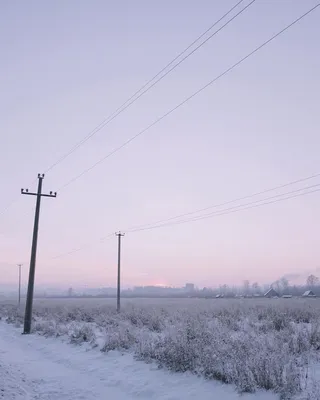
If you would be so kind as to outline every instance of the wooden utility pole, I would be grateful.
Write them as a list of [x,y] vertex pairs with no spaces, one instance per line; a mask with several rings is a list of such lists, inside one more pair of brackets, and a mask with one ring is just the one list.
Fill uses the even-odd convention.
[[115,234],[118,238],[118,265],[117,284],[117,312],[120,312],[120,294],[121,288],[120,282],[120,278],[121,254],[121,239],[124,235],[123,233],[119,232]]
[[19,264],[17,265],[19,268],[19,274],[18,289],[18,304],[20,307],[21,299],[21,268],[23,264]]
[[42,182],[44,178],[44,174],[38,174],[38,188],[37,193],[32,193],[27,190],[29,189],[21,189],[21,194],[37,196],[36,203],[35,215],[33,233],[30,264],[28,286],[26,304],[25,314],[24,321],[24,334],[29,334],[31,330],[32,313],[33,301],[34,288],[35,272],[36,259],[37,247],[38,234],[39,222],[40,209],[41,197],[56,197],[57,193],[50,192],[50,194],[42,194]]

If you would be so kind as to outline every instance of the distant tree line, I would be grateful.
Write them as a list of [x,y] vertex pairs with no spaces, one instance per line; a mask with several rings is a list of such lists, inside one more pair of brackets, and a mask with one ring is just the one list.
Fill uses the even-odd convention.
[[250,283],[250,281],[246,280],[244,281],[242,286],[239,287],[235,286],[229,286],[225,284],[215,289],[203,288],[202,292],[204,292],[207,296],[211,295],[214,296],[221,295],[225,297],[246,296],[262,296],[272,287],[280,296],[284,295],[301,296],[308,290],[312,290],[316,296],[320,296],[320,281],[318,277],[312,274],[307,277],[305,284],[298,285],[290,284],[290,282],[287,278],[283,277],[276,281],[271,284],[267,284],[261,285],[257,282]]
[[[201,289],[196,289],[189,292],[182,290],[184,288],[159,288],[158,286],[156,292],[149,291],[136,292],[130,289],[122,290],[121,296],[129,298],[180,298],[193,297],[202,298],[221,297],[232,298],[241,296],[246,297],[262,297],[271,287],[275,290],[279,296],[287,295],[298,296],[302,296],[306,291],[311,290],[315,295],[320,297],[320,281],[318,277],[312,274],[307,277],[305,284],[298,285],[290,284],[290,281],[285,277],[283,277],[271,284],[265,284],[261,285],[257,282],[252,283],[248,280],[245,280],[241,286],[230,286],[223,284],[216,288],[209,288],[205,287]],[[89,297],[111,298],[115,298],[115,293],[103,293],[91,294],[87,293],[77,294],[70,288],[65,296],[57,295],[46,297],[72,297],[91,298]],[[45,296],[37,293],[36,297],[43,297]]]

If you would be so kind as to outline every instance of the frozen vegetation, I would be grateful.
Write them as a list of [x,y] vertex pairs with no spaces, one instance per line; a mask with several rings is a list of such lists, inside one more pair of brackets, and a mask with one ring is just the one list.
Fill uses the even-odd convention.
[[[119,315],[115,310],[114,304],[90,305],[90,301],[80,300],[78,304],[64,300],[64,304],[52,301],[34,304],[33,332],[49,337],[61,336],[77,344],[85,342],[105,352],[117,350],[133,353],[137,359],[177,372],[191,372],[197,375],[227,383],[234,383],[240,392],[253,392],[259,389],[269,390],[278,394],[281,399],[320,399],[319,377],[315,376],[316,367],[319,362],[320,338],[320,302],[315,299],[279,299],[269,300],[265,299],[221,300],[201,300],[191,299],[183,301],[152,302],[126,303]],[[23,312],[14,306],[1,304],[0,309],[2,319],[17,326],[22,325]]]

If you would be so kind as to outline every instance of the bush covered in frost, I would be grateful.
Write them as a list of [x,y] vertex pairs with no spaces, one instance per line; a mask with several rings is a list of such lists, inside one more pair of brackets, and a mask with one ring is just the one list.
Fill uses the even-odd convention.
[[[34,311],[33,331],[46,336],[62,336],[77,344],[87,342],[105,352],[112,350],[132,351],[138,359],[148,362],[155,362],[160,366],[176,372],[190,371],[207,378],[235,384],[241,392],[252,392],[260,388],[277,392],[284,399],[290,399],[307,385],[310,362],[317,359],[320,348],[320,304],[293,300],[289,302],[281,299],[273,302],[268,300],[222,301],[190,300],[185,303],[154,306],[149,305],[135,306],[128,303],[118,315],[113,306],[90,307],[46,306],[36,303]],[[15,306],[0,306],[0,315],[10,323],[22,324],[22,314]]]

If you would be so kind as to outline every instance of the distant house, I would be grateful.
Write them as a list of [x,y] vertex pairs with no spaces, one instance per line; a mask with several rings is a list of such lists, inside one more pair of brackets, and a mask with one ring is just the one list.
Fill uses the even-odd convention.
[[272,298],[279,297],[278,293],[272,288],[270,288],[264,295],[264,297],[268,298]]
[[195,285],[192,283],[186,283],[185,286],[185,291],[190,292],[194,292],[195,288]]
[[311,290],[309,290],[305,292],[302,296],[303,297],[316,297],[313,291]]
[[288,298],[286,299],[291,298],[292,298],[292,295],[286,294],[281,297],[283,298]]

